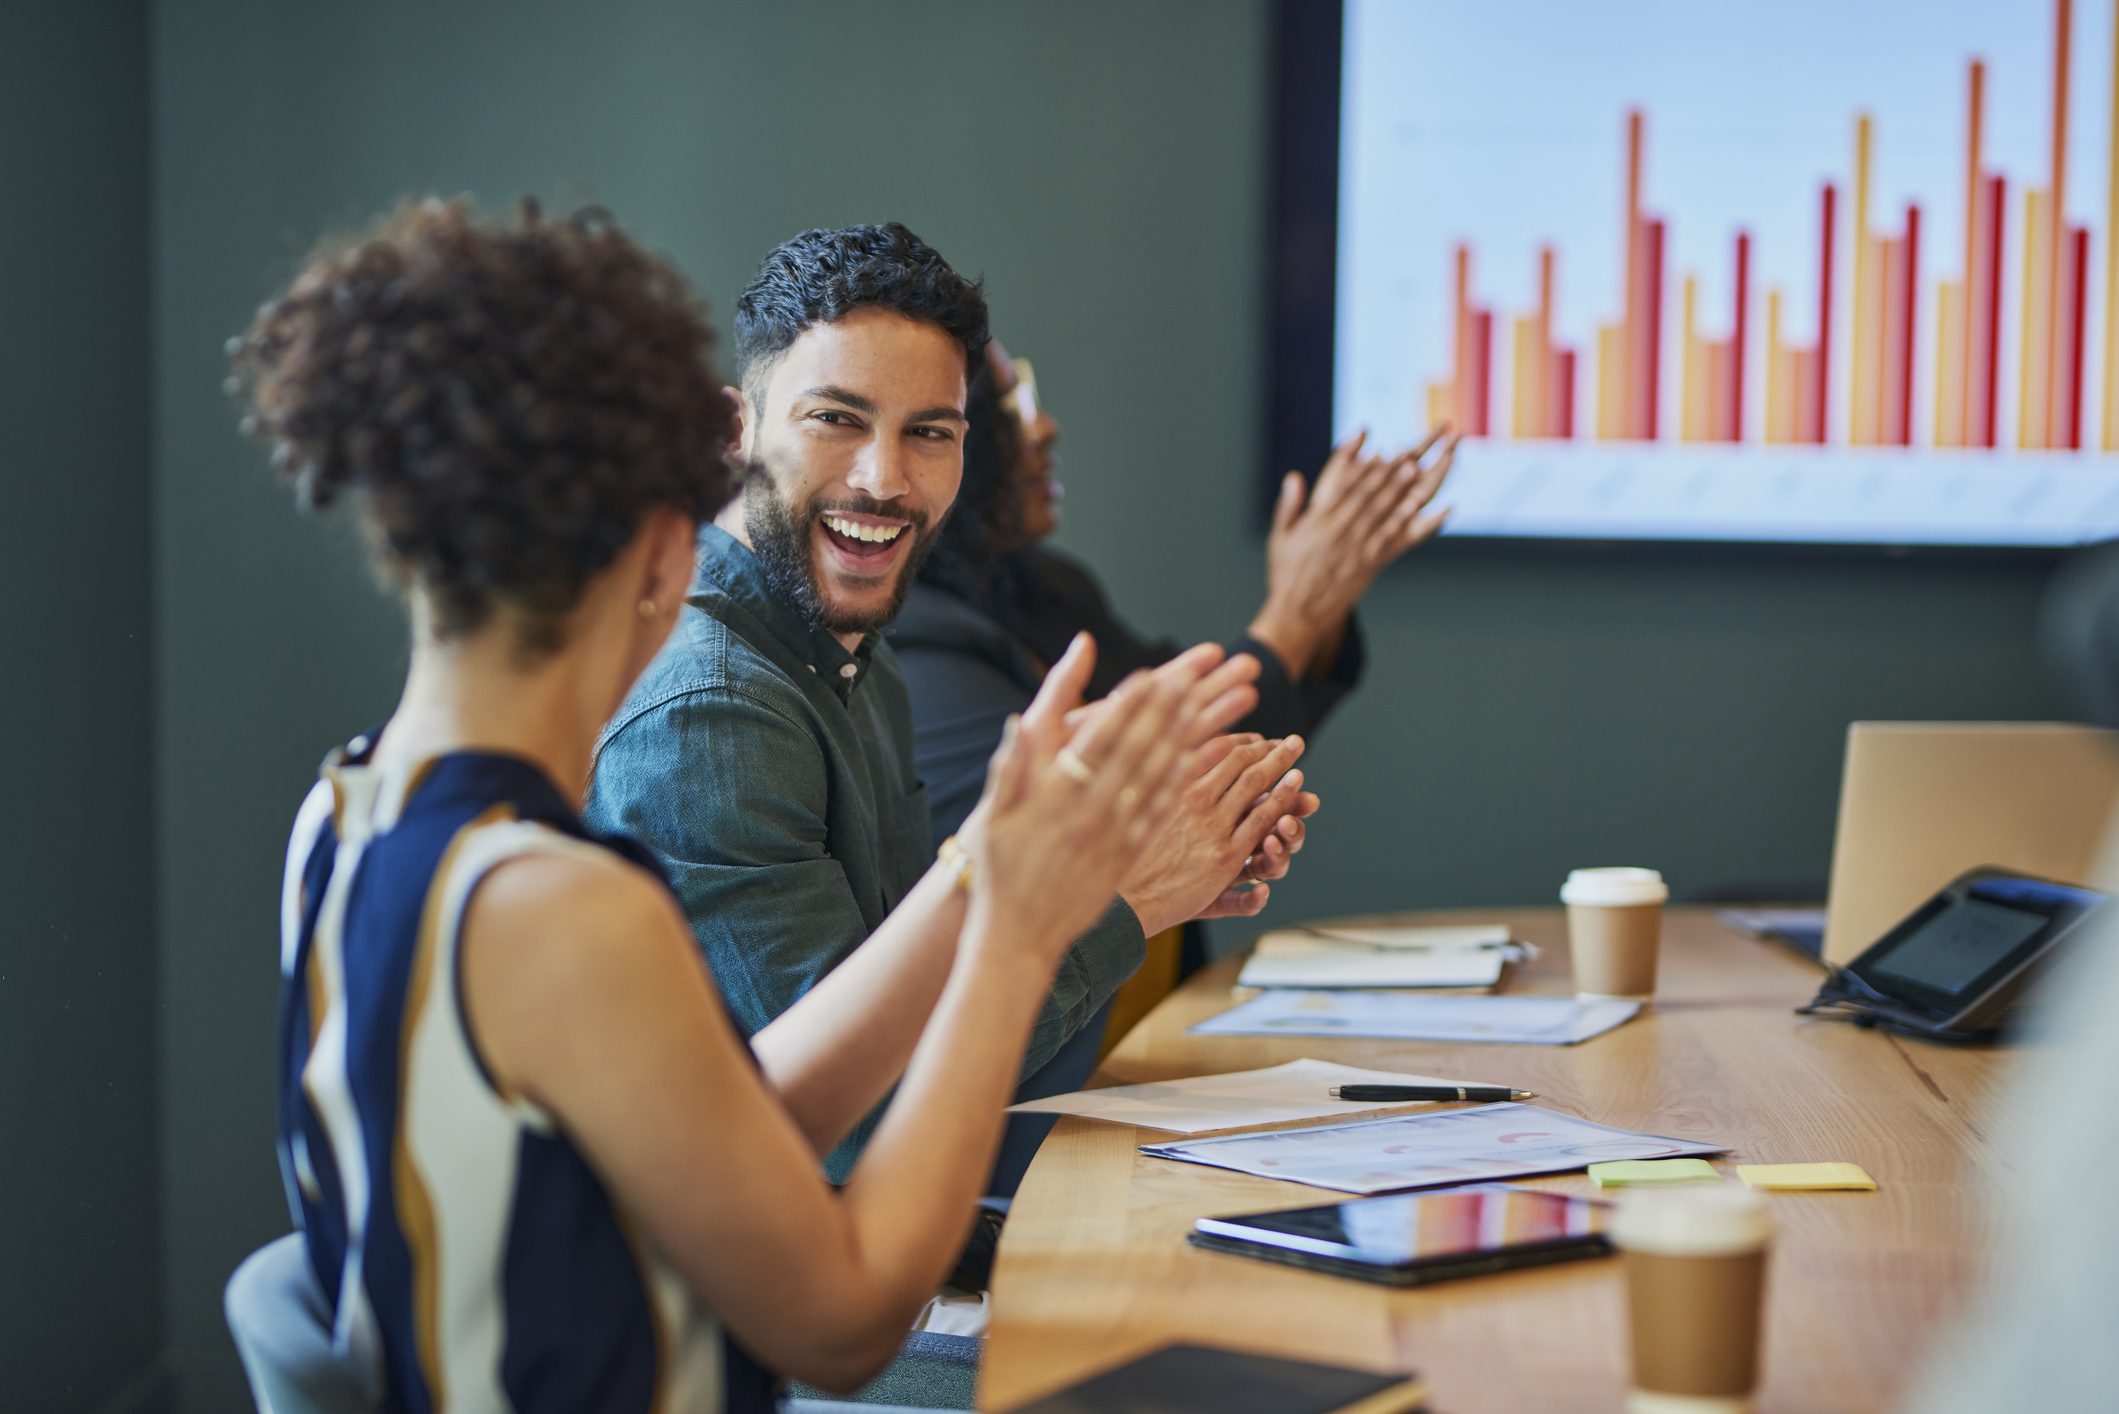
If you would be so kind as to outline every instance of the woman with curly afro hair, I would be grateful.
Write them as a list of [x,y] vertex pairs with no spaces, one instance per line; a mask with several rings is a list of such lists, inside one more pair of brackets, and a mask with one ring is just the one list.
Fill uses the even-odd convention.
[[[484,222],[461,204],[423,203],[317,255],[230,347],[247,422],[305,508],[346,504],[410,622],[411,654],[401,701],[384,726],[333,751],[295,823],[282,896],[279,1156],[299,1233],[253,1257],[230,1285],[231,1320],[259,1393],[429,1409],[770,1409],[780,1375],[850,1390],[889,1359],[968,1228],[1031,1022],[1069,943],[1102,910],[1137,843],[1169,813],[1180,746],[1199,732],[1181,682],[1143,686],[1069,740],[1010,730],[980,806],[921,886],[963,920],[952,957],[909,948],[889,925],[746,1047],[651,856],[625,839],[591,834],[579,817],[595,734],[663,643],[687,595],[697,529],[730,498],[729,423],[703,309],[678,275],[598,213]],[[818,1158],[895,1086],[896,1100],[846,1187],[827,1185]],[[263,1300],[267,1325],[308,1318],[330,1368],[290,1368],[254,1319]],[[1056,718],[1080,700],[1087,654],[1055,670],[1041,710]]]

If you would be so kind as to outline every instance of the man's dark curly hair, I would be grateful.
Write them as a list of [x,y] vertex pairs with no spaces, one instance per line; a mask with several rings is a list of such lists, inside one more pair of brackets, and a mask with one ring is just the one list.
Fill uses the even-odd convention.
[[710,359],[712,336],[702,304],[670,264],[641,250],[599,209],[549,221],[527,200],[514,221],[480,221],[464,202],[425,201],[403,207],[366,234],[326,244],[230,347],[235,389],[249,398],[244,430],[272,444],[274,466],[309,510],[352,497],[379,573],[399,591],[417,586],[430,600],[437,634],[456,637],[482,628],[502,603],[522,615],[522,650],[535,656],[558,648],[563,618],[656,508],[672,508],[700,521],[712,519],[734,492],[725,453],[733,422]]
[[733,346],[738,379],[755,404],[762,399],[762,377],[807,328],[836,321],[861,308],[881,308],[942,329],[965,350],[967,377],[980,366],[988,338],[988,316],[981,281],[962,278],[937,252],[899,223],[805,231],[774,248],[736,301]]

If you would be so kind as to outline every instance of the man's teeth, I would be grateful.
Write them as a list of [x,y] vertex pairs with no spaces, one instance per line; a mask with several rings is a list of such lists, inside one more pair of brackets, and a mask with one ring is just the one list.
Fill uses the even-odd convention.
[[839,534],[855,540],[877,543],[888,543],[894,541],[904,530],[905,526],[870,526],[827,515],[823,519],[828,528]]

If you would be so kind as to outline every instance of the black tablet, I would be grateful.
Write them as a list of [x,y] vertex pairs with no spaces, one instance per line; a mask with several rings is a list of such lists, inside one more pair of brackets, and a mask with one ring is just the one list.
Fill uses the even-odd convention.
[[2098,890],[1982,867],[1961,875],[1843,968],[1803,1011],[1839,1009],[1893,1028],[1946,1039],[1970,1039],[1988,1035],[2001,1025],[2039,971],[2109,900]]
[[1609,1205],[1592,1199],[1499,1185],[1468,1186],[1370,1198],[1323,1206],[1198,1220],[1188,1238],[1192,1245],[1397,1286],[1406,1286],[1606,1254]]

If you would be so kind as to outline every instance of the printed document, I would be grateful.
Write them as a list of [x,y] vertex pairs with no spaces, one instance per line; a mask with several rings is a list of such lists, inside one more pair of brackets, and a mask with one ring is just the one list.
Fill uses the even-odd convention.
[[1141,1146],[1141,1153],[1362,1195],[1426,1187],[1567,1172],[1608,1160],[1656,1159],[1726,1152],[1726,1147],[1627,1131],[1593,1123],[1536,1106],[1508,1103],[1340,1124]]

